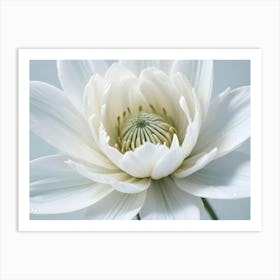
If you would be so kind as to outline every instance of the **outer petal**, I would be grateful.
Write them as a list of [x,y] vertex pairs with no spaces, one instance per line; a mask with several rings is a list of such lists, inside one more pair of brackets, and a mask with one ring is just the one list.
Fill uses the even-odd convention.
[[206,166],[207,164],[215,159],[217,152],[217,148],[215,148],[211,150],[211,151],[198,154],[191,157],[186,158],[182,164],[179,169],[176,170],[172,175],[178,178],[183,178],[188,176],[192,174]]
[[229,155],[214,161],[190,176],[181,179],[174,177],[173,178],[178,187],[187,192],[193,195],[201,197],[219,199],[233,199],[249,197],[250,195],[250,156],[237,152],[231,152]]
[[42,82],[30,82],[30,122],[32,131],[62,152],[72,157],[106,167],[111,168],[112,165],[105,156],[96,151],[97,147],[94,143],[88,124],[85,120],[75,108],[68,100],[64,93],[58,89],[52,86]]
[[175,61],[171,69],[171,73],[182,72],[188,79],[194,88],[200,101],[204,117],[206,116],[211,98],[212,89],[213,81],[213,60],[207,60],[185,61],[181,60],[179,61]]
[[139,211],[143,205],[146,196],[146,192],[142,192],[137,194],[124,194],[117,191],[114,191],[106,197],[90,207],[88,209],[86,216],[87,219],[102,220],[124,220],[133,219]]
[[141,219],[158,220],[174,220],[172,219],[181,220],[195,220],[200,219],[200,216],[203,210],[203,205],[201,199],[188,194],[182,191],[175,185],[173,181],[170,177],[166,177],[166,178],[152,182],[152,186],[148,190],[146,199],[144,205],[140,211],[140,215]]
[[113,191],[112,187],[108,185],[98,183],[91,181],[77,173],[65,163],[66,157],[60,155],[50,156],[44,157],[31,161],[30,169],[31,173],[30,182],[30,209],[33,214],[47,214],[64,213],[81,209],[93,204],[101,199]]
[[209,112],[205,121],[203,124],[196,146],[193,153],[199,153],[202,151],[216,147],[218,148],[218,152],[217,157],[220,157],[234,150],[250,137],[250,87],[241,87],[232,91],[228,89],[222,93],[214,100],[209,109]]
[[57,60],[57,66],[58,74],[62,87],[67,94],[74,105],[81,111],[83,111],[82,108],[83,93],[85,85],[86,85],[90,78],[93,74],[97,73],[101,75],[104,75],[108,67],[105,61],[99,60],[92,61],[86,60]]
[[70,160],[66,162],[77,172],[83,176],[89,179],[100,183],[107,184],[111,185],[114,189],[124,193],[136,193],[141,192],[147,189],[150,185],[150,179],[148,178],[139,179],[131,176],[125,173],[118,169],[112,170],[101,168],[94,168],[83,165]]
[[159,69],[167,74],[169,74],[171,67],[173,64],[173,60],[121,60],[120,63],[124,65],[129,69],[136,75],[137,75],[138,77],[142,70],[150,67],[154,67],[158,69]]

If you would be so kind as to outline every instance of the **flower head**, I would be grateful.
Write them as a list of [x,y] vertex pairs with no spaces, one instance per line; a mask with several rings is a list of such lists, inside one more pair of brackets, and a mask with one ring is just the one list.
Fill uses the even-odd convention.
[[57,65],[59,77],[63,90],[42,82],[30,82],[31,128],[34,132],[59,150],[61,154],[41,158],[31,161],[31,175],[30,198],[31,208],[40,214],[64,213],[86,208],[86,219],[133,219],[138,213],[142,219],[199,219],[204,206],[200,198],[239,198],[249,196],[249,156],[235,150],[250,137],[250,87],[243,87],[233,90],[227,89],[215,98],[211,98],[213,75],[213,61],[120,61],[109,66],[103,61],[58,61]]

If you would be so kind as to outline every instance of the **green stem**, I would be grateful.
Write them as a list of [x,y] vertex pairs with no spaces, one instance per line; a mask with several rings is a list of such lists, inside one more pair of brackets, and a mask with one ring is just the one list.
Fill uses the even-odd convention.
[[219,220],[218,217],[208,201],[206,200],[208,199],[202,198],[203,203],[205,208],[209,214],[213,221],[214,220]]
[[137,220],[141,220],[141,218],[139,214],[136,215],[137,219]]

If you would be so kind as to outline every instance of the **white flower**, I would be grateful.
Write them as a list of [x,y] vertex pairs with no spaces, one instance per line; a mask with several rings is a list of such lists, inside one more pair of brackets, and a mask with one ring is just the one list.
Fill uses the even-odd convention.
[[215,98],[211,98],[213,75],[213,61],[121,61],[108,67],[105,61],[58,61],[57,66],[59,77],[63,90],[42,82],[32,81],[30,85],[31,94],[30,98],[31,130],[62,153],[31,160],[30,207],[35,214],[47,214],[64,213],[87,208],[85,219],[133,219],[138,213],[142,219],[199,219],[203,208],[202,198],[230,199],[247,197],[251,194],[249,190],[250,160],[249,156],[235,150],[250,136],[250,87],[243,87],[232,90],[228,88]]

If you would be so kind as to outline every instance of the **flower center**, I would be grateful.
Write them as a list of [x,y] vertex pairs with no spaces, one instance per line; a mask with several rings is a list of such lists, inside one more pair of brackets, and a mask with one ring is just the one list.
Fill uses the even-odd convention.
[[165,119],[158,115],[152,113],[141,112],[140,111],[138,115],[129,117],[124,119],[123,123],[119,126],[118,131],[118,143],[114,146],[117,148],[123,153],[134,149],[147,142],[150,142],[156,144],[162,144],[170,147],[172,140],[173,136],[176,132],[176,129],[168,123]]

